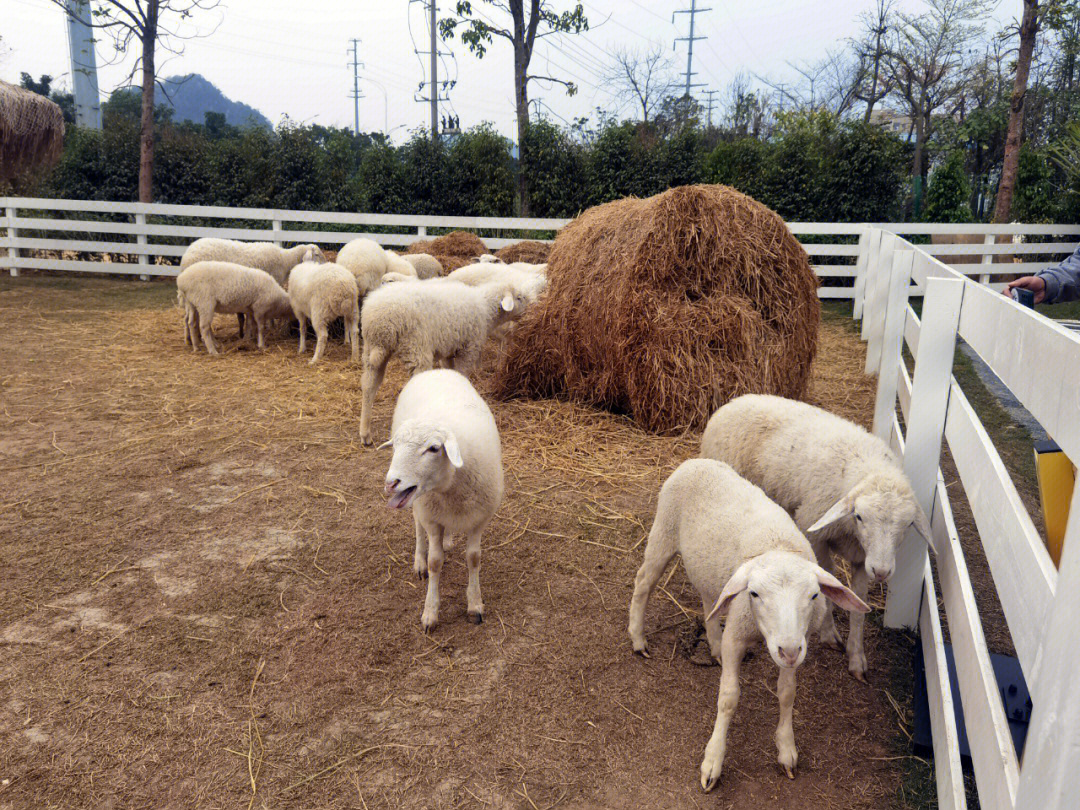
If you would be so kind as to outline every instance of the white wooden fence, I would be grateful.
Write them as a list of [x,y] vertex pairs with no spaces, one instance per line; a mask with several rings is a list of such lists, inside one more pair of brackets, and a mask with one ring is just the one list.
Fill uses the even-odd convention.
[[[1080,460],[1080,336],[957,272],[893,232],[871,226],[865,236],[859,276],[868,371],[879,374],[873,430],[897,451],[932,524],[941,601],[949,630],[980,805],[987,810],[1063,810],[1080,806],[1080,688],[1076,687],[1080,647],[1080,484],[1074,492],[1060,569],[1056,569],[983,425],[952,375],[954,349],[960,336],[989,366],[1074,462]],[[953,703],[942,640],[939,601],[925,544],[909,531],[889,587],[885,621],[889,627],[918,627],[925,659],[940,808],[966,808]],[[1022,768],[1015,753],[939,463],[943,438],[956,464],[1033,703]],[[908,301],[912,291],[924,296],[921,318]],[[903,353],[905,346],[914,361],[911,375]]]
[[[524,238],[546,238],[569,221],[563,219],[450,217],[230,208],[221,207],[18,198],[0,198],[0,266],[17,275],[19,268],[171,276],[175,276],[185,247],[197,237],[216,237],[292,244],[311,241],[333,249],[362,234],[388,246],[401,247],[451,229],[478,230],[489,248],[496,249]],[[1016,261],[1039,255],[1055,259],[1072,250],[1080,234],[1080,226],[893,224],[882,225],[791,222],[788,227],[802,240],[824,285],[819,290],[820,297],[854,300],[858,306],[863,297],[858,287],[868,236],[879,228],[908,237],[952,238],[961,233],[984,237],[982,244],[943,244],[926,246],[934,256],[977,262],[953,264],[957,272],[978,275],[983,282],[991,281],[992,274],[1027,272],[1051,263]],[[1009,238],[1017,235],[1056,238],[1050,244],[1014,244]],[[1014,263],[993,263],[996,257],[1011,259]],[[823,244],[825,237],[838,237]]]

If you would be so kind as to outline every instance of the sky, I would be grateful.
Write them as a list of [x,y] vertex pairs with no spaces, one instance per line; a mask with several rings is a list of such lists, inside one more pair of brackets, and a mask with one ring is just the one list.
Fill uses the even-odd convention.
[[[359,38],[360,130],[388,132],[397,143],[430,121],[429,106],[414,99],[426,77],[427,59],[414,51],[428,49],[427,3],[415,0],[226,0],[216,9],[198,14],[183,29],[206,35],[186,42],[184,53],[168,62],[158,75],[202,74],[232,99],[253,105],[277,125],[284,115],[297,122],[353,127],[351,38]],[[873,7],[875,0],[698,0],[712,10],[697,14],[695,35],[708,38],[694,43],[694,81],[706,84],[693,92],[704,101],[703,91],[715,88],[717,103],[738,71],[790,82],[796,75],[788,63],[812,62],[860,31],[859,14]],[[688,14],[672,15],[673,10],[690,7],[690,0],[587,0],[582,3],[591,28],[587,34],[546,39],[536,48],[530,72],[551,74],[577,83],[579,93],[569,98],[559,85],[530,82],[530,98],[540,98],[546,114],[558,123],[591,114],[598,106],[613,111],[618,105],[604,76],[610,71],[614,50],[660,47],[674,60],[676,70],[686,70],[686,43],[673,40],[687,34]],[[516,134],[511,43],[497,37],[481,61],[458,42],[440,44],[440,74],[456,80],[439,114],[457,114],[463,129],[488,121],[509,138]],[[68,44],[63,12],[47,0],[0,0],[0,80],[17,83],[20,72],[54,75],[61,86],[70,87]],[[129,73],[133,56],[114,66],[101,64],[109,49],[99,45],[99,82],[103,97],[121,84]],[[1002,0],[998,16],[1007,20],[1020,12],[1021,0]],[[473,6],[497,22],[507,16],[483,0],[473,0]],[[451,13],[455,0],[437,0],[439,18]],[[575,0],[551,0],[555,9],[570,8]],[[899,0],[902,8],[919,9],[921,0]]]

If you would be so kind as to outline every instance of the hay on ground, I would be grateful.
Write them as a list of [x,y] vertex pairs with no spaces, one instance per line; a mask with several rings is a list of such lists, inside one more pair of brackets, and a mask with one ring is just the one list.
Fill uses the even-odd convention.
[[798,398],[804,394],[815,350],[820,311],[816,279],[804,250],[777,214],[749,197],[722,185],[700,185],[675,188],[645,200],[630,198],[591,208],[559,232],[549,258],[548,295],[519,322],[500,358],[493,391],[500,397],[558,397],[629,414],[646,429],[661,432],[703,427],[712,411],[731,398],[746,393],[769,393]]
[[525,240],[505,247],[497,251],[495,255],[506,263],[524,262],[537,264],[547,262],[551,248],[551,244],[530,240]]
[[58,105],[37,93],[0,81],[0,181],[12,180],[32,170],[46,167],[56,163],[62,151],[65,129],[63,114]]
[[[454,231],[443,236],[430,240],[420,241],[412,243],[405,252],[406,254],[427,253],[435,257],[443,264],[444,272],[448,272],[473,261],[478,256],[491,253],[479,237],[469,231]],[[457,260],[460,264],[450,260],[449,264],[454,266],[448,266],[447,259]]]

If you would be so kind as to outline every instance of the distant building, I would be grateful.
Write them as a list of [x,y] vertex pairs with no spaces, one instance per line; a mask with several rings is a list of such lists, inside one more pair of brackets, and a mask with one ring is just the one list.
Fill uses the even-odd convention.
[[912,120],[910,116],[891,109],[878,107],[871,111],[870,123],[881,127],[887,131],[894,133],[908,141],[913,131]]

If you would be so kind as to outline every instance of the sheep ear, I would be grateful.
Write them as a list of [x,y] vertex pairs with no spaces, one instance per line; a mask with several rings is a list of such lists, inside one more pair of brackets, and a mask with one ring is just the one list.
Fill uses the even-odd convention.
[[716,615],[725,613],[730,607],[732,600],[739,594],[747,589],[752,561],[748,561],[739,567],[725,585],[713,608],[706,617],[706,621],[710,620]]
[[854,510],[854,499],[851,492],[842,498],[831,507],[813,524],[805,531],[810,532],[816,532],[827,526],[852,514]]
[[392,437],[377,447],[376,449],[379,450],[385,449],[389,447],[393,447],[393,439]]
[[837,578],[819,566],[815,565],[815,573],[822,592],[833,602],[843,609],[863,613],[870,612],[870,607],[852,591],[841,583]]
[[507,292],[503,297],[500,303],[502,309],[507,312],[512,312],[515,306],[514,297],[511,292]]
[[456,438],[453,434],[447,434],[444,443],[444,449],[449,460],[454,467],[460,469],[463,465],[463,459]]
[[924,511],[921,507],[917,507],[916,516],[914,520],[913,526],[917,532],[921,535],[928,545],[930,549],[936,556],[938,552],[935,545],[930,524]]

